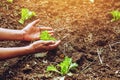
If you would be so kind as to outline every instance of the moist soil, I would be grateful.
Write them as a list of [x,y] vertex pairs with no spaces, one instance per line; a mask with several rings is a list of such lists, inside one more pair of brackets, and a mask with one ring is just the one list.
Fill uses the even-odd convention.
[[[47,66],[51,64],[56,65],[62,61],[66,55],[74,60],[72,61],[78,63],[79,66],[75,70],[71,71],[74,74],[70,76],[65,75],[65,80],[120,80],[120,20],[112,22],[111,23],[112,15],[109,13],[114,10],[119,10],[120,12],[120,1],[118,0],[97,0],[93,3],[92,3],[88,0],[16,0],[12,3],[8,3],[7,0],[0,0],[0,27],[2,28],[13,29],[19,29],[19,30],[23,28],[29,23],[39,18],[41,20],[40,21],[39,25],[48,26],[52,27],[55,31],[55,38],[62,41],[58,48],[55,50],[49,51],[46,56],[42,57],[35,57],[34,54],[5,60],[1,61],[0,62],[0,80],[61,80],[56,78],[61,77],[61,75],[57,73],[51,72],[46,72],[46,70]],[[21,8],[27,8],[32,11],[36,12],[37,16],[30,19],[26,21],[23,25],[18,22],[20,18],[20,12]],[[32,42],[20,41],[0,41],[0,47],[17,47],[29,45]]]

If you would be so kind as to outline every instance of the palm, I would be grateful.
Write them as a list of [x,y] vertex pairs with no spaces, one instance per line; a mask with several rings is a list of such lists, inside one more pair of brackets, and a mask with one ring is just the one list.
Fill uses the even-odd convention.
[[38,20],[36,20],[26,26],[23,30],[24,32],[24,40],[28,41],[32,41],[40,39],[39,38],[40,32],[43,30],[48,30],[48,31],[52,36],[53,32],[53,29],[50,27],[38,27],[34,26],[40,21]]

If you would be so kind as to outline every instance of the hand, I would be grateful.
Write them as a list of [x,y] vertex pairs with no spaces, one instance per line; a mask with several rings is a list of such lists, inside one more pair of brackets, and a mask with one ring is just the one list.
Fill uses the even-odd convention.
[[41,52],[55,49],[56,48],[57,48],[61,41],[46,41],[38,40],[40,41],[35,41],[35,42],[29,45],[29,48],[31,52]]
[[54,32],[52,28],[50,27],[42,27],[44,26],[40,27],[36,27],[35,25],[41,20],[38,19],[30,23],[23,29],[22,28],[23,38],[24,40],[29,41],[39,40],[39,36],[41,31],[47,30],[51,36],[52,35],[53,35]]

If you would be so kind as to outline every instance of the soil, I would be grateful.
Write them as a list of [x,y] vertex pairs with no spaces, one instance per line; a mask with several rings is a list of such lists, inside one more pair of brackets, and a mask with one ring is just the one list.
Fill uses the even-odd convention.
[[[88,0],[16,0],[12,3],[8,3],[7,0],[0,0],[0,27],[4,28],[15,29],[21,29],[34,20],[39,18],[40,20],[40,25],[49,26],[55,29],[55,36],[57,39],[62,41],[57,50],[49,51],[47,55],[41,58],[39,57],[34,57],[34,55],[23,56],[2,61],[0,61],[0,80],[57,80],[57,78],[61,76],[57,73],[50,72],[50,73],[46,72],[46,67],[51,64],[55,65],[59,63],[63,60],[65,56],[68,56],[72,58],[74,62],[78,63],[79,65],[77,69],[73,71],[72,70],[73,74],[74,75],[70,76],[65,75],[65,80],[120,80],[120,20],[113,22],[111,22],[112,17],[110,13],[110,12],[114,10],[119,10],[120,12],[120,1],[118,0],[97,0],[93,3],[92,3]],[[20,12],[21,8],[27,8],[31,10],[36,12],[37,16],[30,19],[26,21],[23,25],[18,22],[20,18]],[[0,41],[0,47],[16,47],[25,46],[31,43],[32,42],[18,41]],[[98,56],[101,51],[100,58]],[[101,57],[101,62],[100,60]]]

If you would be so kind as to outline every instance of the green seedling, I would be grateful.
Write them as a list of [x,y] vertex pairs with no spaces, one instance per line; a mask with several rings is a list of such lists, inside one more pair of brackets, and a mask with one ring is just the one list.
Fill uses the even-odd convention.
[[56,39],[49,34],[48,31],[42,31],[40,34],[40,38],[41,40],[45,40],[46,41],[51,40],[55,41]]
[[13,3],[13,0],[6,0],[8,1],[6,2]]
[[55,66],[51,65],[47,67],[47,71],[53,71],[59,73],[60,73]]
[[28,10],[30,9],[22,8],[21,13],[21,19],[18,21],[22,24],[24,24],[25,20],[29,19],[34,16],[36,16],[36,13],[35,12]]
[[112,21],[111,19],[112,23],[114,21],[120,20],[120,11],[116,10],[112,11],[111,13],[113,17]]
[[47,71],[53,71],[58,73],[62,75],[68,74],[70,70],[77,67],[79,65],[75,63],[72,63],[72,59],[68,57],[65,57],[64,61],[59,64],[58,63],[58,67],[60,67],[60,70],[58,70],[55,66],[51,65],[47,67]]

